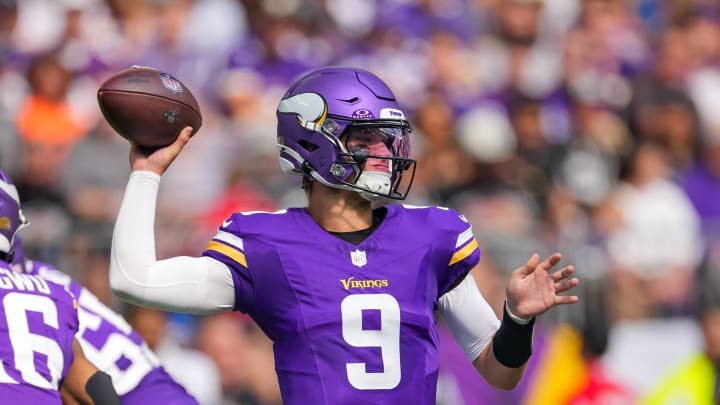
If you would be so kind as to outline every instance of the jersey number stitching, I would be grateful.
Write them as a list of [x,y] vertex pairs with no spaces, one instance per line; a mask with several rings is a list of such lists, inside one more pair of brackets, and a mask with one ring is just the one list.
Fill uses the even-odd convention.
[[[45,325],[57,329],[59,328],[58,313],[54,301],[47,297],[11,292],[3,298],[2,303],[8,328],[10,343],[13,352],[15,366],[21,374],[24,382],[37,387],[57,390],[64,365],[64,355],[62,349],[56,341],[48,337],[30,332],[27,317],[27,311],[39,312]],[[33,359],[36,352],[46,355],[48,368],[50,375],[45,377],[35,368]],[[0,361],[0,383],[19,384],[16,380],[9,376]]]
[[[106,308],[96,297],[82,292],[80,299],[79,315],[80,321],[80,329],[77,336],[87,357],[93,361],[101,369],[111,375],[115,387],[119,395],[124,395],[137,387],[145,376],[155,367],[159,366],[160,362],[145,344],[139,345],[122,333],[128,334],[133,331],[123,318]],[[112,330],[112,326],[118,329],[110,334],[101,346],[97,347],[91,341],[90,335],[104,328]],[[120,368],[119,361],[123,358],[127,363],[124,368]]]
[[[355,388],[361,390],[387,390],[397,387],[401,379],[400,350],[400,309],[397,300],[389,294],[354,294],[346,297],[341,303],[342,325],[343,339],[349,344],[355,347],[377,347],[381,349],[383,368],[383,372],[367,372],[365,363],[346,363],[347,377],[350,384]],[[376,330],[365,330],[362,325],[363,315],[363,310],[378,310],[380,314],[380,328]]]

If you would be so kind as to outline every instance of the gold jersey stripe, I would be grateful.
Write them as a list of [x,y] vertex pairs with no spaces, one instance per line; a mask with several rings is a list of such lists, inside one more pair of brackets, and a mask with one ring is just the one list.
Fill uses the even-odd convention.
[[244,267],[247,268],[247,264],[246,257],[244,253],[228,245],[215,241],[210,241],[207,247],[207,250],[215,251],[224,255],[230,258]]
[[448,266],[450,266],[465,259],[478,248],[478,242],[474,237],[471,242],[466,245],[461,249],[454,254],[449,262]]

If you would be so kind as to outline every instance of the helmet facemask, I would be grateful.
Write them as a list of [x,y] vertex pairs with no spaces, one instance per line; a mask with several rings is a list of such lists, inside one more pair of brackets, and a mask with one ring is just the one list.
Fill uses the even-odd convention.
[[[415,171],[415,161],[409,158],[410,151],[409,136],[410,128],[407,123],[389,122],[374,122],[360,123],[356,121],[348,127],[340,138],[340,146],[341,152],[330,173],[342,184],[358,192],[367,200],[373,201],[383,198],[387,198],[401,200],[405,199],[411,187]],[[348,164],[352,166],[355,174],[345,181],[343,169]],[[403,183],[403,175],[407,170],[411,170],[408,183]]]

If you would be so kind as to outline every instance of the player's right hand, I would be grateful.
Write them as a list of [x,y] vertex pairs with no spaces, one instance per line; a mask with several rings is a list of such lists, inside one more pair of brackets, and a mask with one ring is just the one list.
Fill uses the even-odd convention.
[[180,153],[189,140],[193,129],[188,126],[183,129],[175,141],[170,145],[157,149],[149,151],[132,144],[130,152],[130,166],[133,171],[150,171],[162,176],[166,170]]

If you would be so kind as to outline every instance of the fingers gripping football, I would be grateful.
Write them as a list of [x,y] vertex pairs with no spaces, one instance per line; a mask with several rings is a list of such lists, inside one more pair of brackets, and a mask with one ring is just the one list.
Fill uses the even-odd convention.
[[188,142],[191,136],[193,131],[192,127],[185,127],[180,133],[175,141],[168,146],[150,151],[141,147],[136,144],[132,144],[132,148],[130,154],[130,164],[133,171],[140,170],[153,172],[157,174],[162,175],[176,158]]

